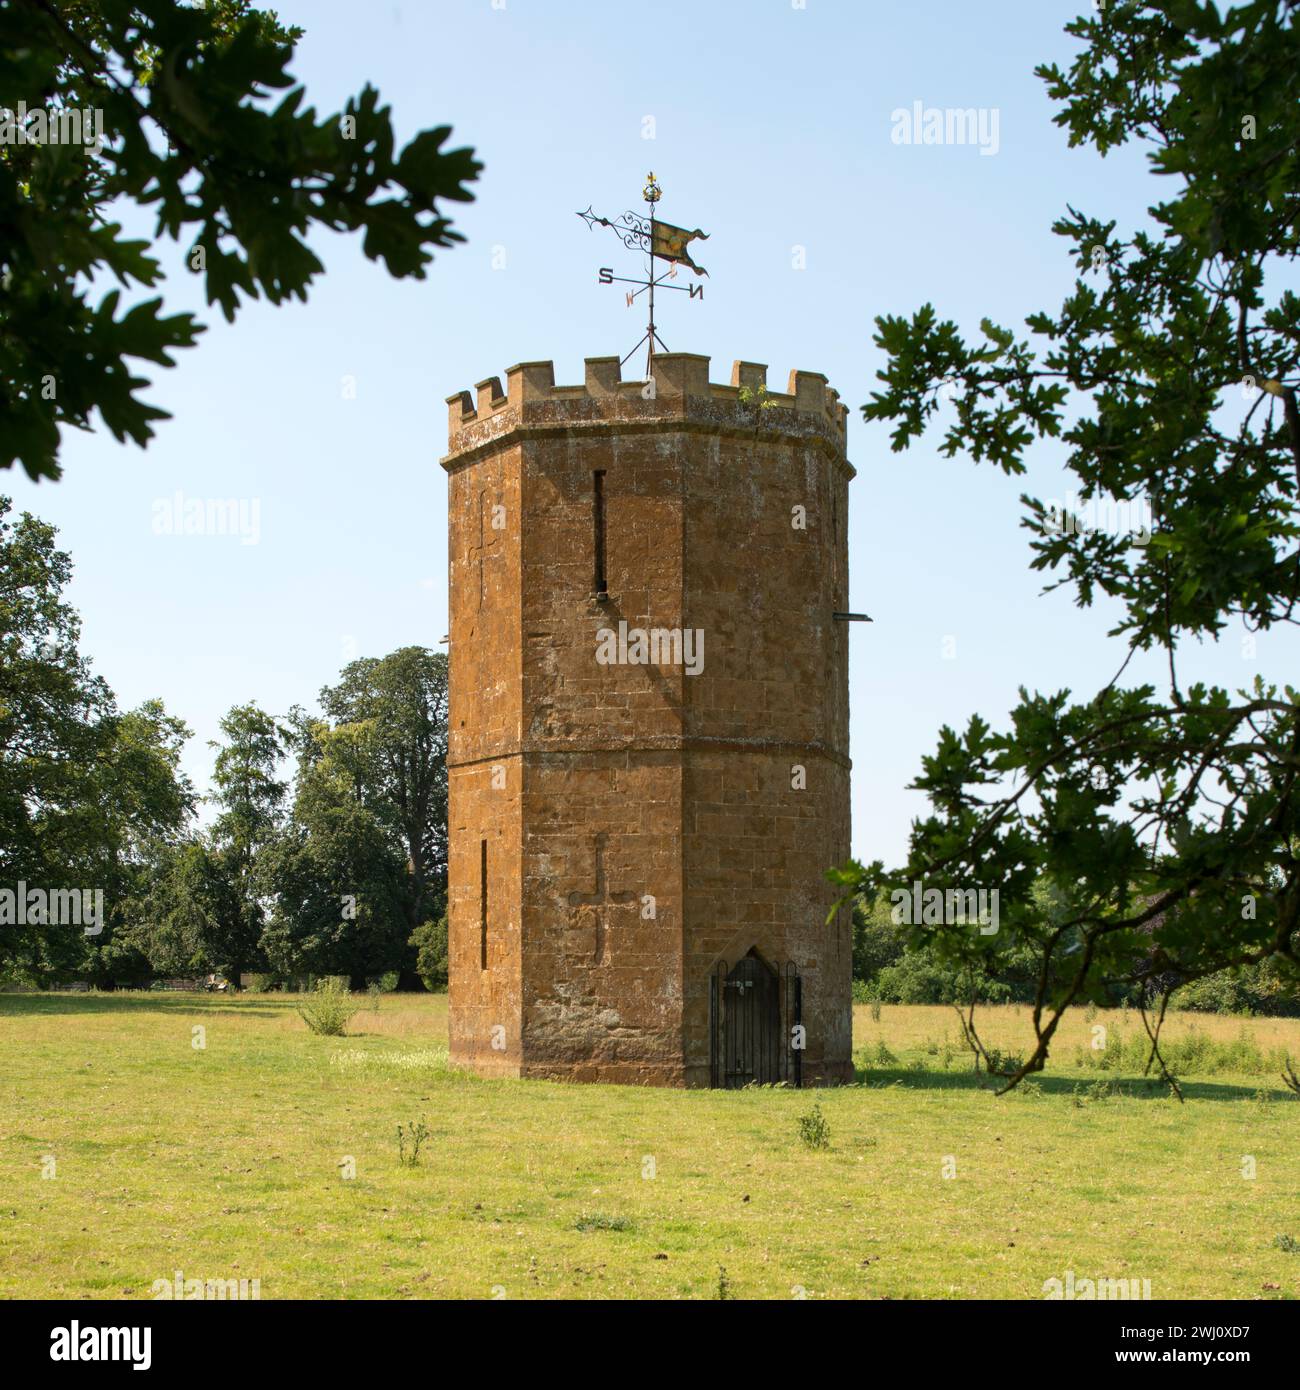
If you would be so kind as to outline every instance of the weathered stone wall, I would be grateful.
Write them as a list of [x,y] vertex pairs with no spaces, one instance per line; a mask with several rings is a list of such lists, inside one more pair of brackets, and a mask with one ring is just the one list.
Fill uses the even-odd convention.
[[[619,381],[616,359],[588,359],[584,387],[555,387],[549,362],[512,368],[504,394],[494,379],[450,399],[451,739],[452,838],[450,895],[452,1058],[486,1072],[662,1084],[709,1084],[708,992],[711,972],[755,950],[775,967],[792,961],[803,977],[806,1082],[849,1076],[850,949],[847,919],[828,928],[825,867],[849,855],[846,628],[831,617],[847,598],[845,411],[822,377],[800,372],[762,408],[740,396],[762,384],[765,368],[738,362],[729,388],[708,383],[708,359],[678,353],[655,358],[655,384]],[[689,645],[671,664],[600,664],[597,634],[620,626],[703,634],[699,674],[688,674]],[[607,595],[595,593],[594,474],[603,473]],[[489,838],[489,963],[481,970],[481,842]]]
[[[454,518],[449,555],[452,652],[449,686],[449,996],[452,1057],[487,1074],[517,1074],[520,1063],[521,955],[520,943],[522,771],[519,750],[522,715],[519,513],[521,448],[509,445],[449,475],[449,514]],[[482,889],[483,843],[487,843],[486,913]],[[481,968],[485,943],[488,969]]]

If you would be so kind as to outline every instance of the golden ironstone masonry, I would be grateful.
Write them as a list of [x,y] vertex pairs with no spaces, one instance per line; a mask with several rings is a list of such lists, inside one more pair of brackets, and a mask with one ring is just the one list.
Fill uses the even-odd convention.
[[765,393],[766,367],[737,361],[728,386],[709,382],[709,358],[676,352],[653,357],[653,381],[621,381],[617,357],[587,358],[583,385],[555,386],[552,362],[523,363],[449,402],[450,732],[450,1020],[452,1061],[486,1075],[678,1086],[850,1080],[851,944],[847,912],[826,923],[834,893],[823,872],[850,855],[847,628],[831,616],[848,605],[846,409],[821,374],[793,371],[785,393]]

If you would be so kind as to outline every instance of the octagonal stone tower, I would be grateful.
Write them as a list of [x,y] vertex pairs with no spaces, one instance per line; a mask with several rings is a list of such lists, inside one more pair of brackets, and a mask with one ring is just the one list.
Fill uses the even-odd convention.
[[736,362],[729,385],[711,384],[706,356],[658,354],[650,381],[620,381],[618,358],[587,358],[584,385],[556,387],[551,362],[524,363],[449,400],[450,628],[449,877],[451,1059],[483,1074],[663,1085],[821,1084],[851,1079],[851,930],[846,912],[826,924],[833,895],[823,871],[850,855],[847,625],[832,618],[848,601],[846,411],[821,374],[793,371],[786,393],[766,393],[765,366]]

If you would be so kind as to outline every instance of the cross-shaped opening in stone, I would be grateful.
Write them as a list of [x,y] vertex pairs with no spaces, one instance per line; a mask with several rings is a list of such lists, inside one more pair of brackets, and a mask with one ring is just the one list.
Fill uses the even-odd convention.
[[487,538],[487,533],[490,529],[489,514],[493,505],[489,501],[489,491],[483,490],[479,492],[478,524],[478,534],[477,543],[469,547],[469,551],[477,559],[479,584],[478,609],[482,609],[485,598],[485,551],[496,544],[495,536],[490,542]]
[[608,951],[607,908],[612,905],[624,905],[635,901],[637,895],[632,891],[609,893],[603,856],[607,836],[601,832],[594,838],[595,872],[596,883],[594,893],[573,892],[569,894],[569,907],[592,906],[597,907],[594,964],[601,965],[607,963]]

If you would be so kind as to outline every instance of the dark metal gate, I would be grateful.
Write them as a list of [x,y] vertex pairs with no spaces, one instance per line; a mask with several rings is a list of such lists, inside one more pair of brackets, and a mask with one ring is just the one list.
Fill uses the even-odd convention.
[[798,1088],[802,1081],[801,980],[791,961],[779,972],[751,951],[728,972],[725,962],[720,962],[711,980],[710,1016],[711,1084],[714,1088],[738,1088],[752,1084],[787,1084]]

